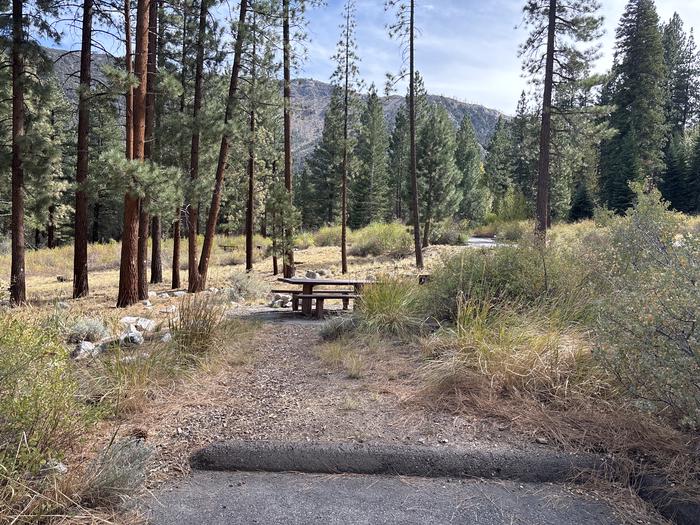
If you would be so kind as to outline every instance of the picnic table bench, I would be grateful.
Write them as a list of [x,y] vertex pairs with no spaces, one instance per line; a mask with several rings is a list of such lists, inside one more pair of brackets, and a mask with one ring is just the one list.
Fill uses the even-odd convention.
[[[301,311],[306,315],[311,315],[313,308],[313,301],[316,300],[316,317],[322,317],[324,304],[325,300],[329,300],[338,299],[343,301],[343,308],[348,309],[349,301],[357,299],[363,286],[370,283],[371,281],[352,279],[337,279],[309,278],[294,277],[290,278],[280,278],[279,281],[289,284],[301,286],[301,290],[285,290],[284,293],[288,293],[292,295],[292,305],[293,309],[298,309],[299,301],[301,301]],[[333,287],[352,287],[352,289],[344,288],[339,290]],[[320,291],[318,287],[324,287]],[[274,293],[280,293],[278,290]]]

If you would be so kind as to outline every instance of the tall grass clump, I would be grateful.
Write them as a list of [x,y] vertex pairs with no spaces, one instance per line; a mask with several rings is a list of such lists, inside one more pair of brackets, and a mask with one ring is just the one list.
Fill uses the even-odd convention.
[[424,319],[420,311],[420,299],[418,286],[413,280],[399,279],[382,279],[379,283],[367,285],[363,288],[357,311],[359,329],[364,332],[397,336],[403,336],[417,333],[422,327]]
[[336,246],[340,246],[341,242],[341,226],[337,225],[338,226],[323,226],[314,234],[313,239],[314,245],[319,247]]
[[349,251],[351,255],[360,256],[371,256],[388,255],[395,257],[404,257],[411,253],[413,245],[413,239],[406,226],[400,223],[394,222],[392,223],[374,223],[354,232],[354,239],[351,247]]
[[184,298],[179,308],[179,316],[170,323],[174,343],[181,354],[195,357],[202,356],[211,350],[217,343],[216,331],[223,319],[224,313],[223,306],[211,297],[203,294],[196,294]]
[[237,272],[232,275],[229,282],[229,286],[227,290],[228,298],[233,301],[252,300],[258,299],[264,297],[269,291],[269,287],[263,282],[254,277],[251,273]]

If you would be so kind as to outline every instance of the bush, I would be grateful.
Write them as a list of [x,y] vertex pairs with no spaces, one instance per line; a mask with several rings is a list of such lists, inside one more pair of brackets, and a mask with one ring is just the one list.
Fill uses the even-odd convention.
[[415,282],[402,279],[387,279],[379,283],[367,285],[363,288],[361,298],[358,302],[359,329],[367,333],[378,333],[401,336],[416,333],[422,327],[424,319],[420,314],[419,288]]
[[369,256],[390,255],[396,257],[404,257],[411,253],[413,249],[413,238],[405,226],[399,223],[374,223],[354,233],[354,241],[349,251],[350,254],[356,256]]
[[87,341],[95,343],[103,339],[109,335],[109,331],[102,320],[97,318],[81,318],[73,324],[68,333],[67,339],[69,343],[78,343],[83,341]]
[[62,455],[77,439],[92,420],[92,415],[78,399],[79,386],[73,376],[66,349],[59,343],[56,335],[47,330],[4,317],[0,317],[0,472],[11,477],[15,474],[22,476],[29,473],[35,474],[48,458],[60,459]]
[[258,280],[253,275],[243,272],[232,274],[229,289],[228,287],[229,300],[238,302],[242,300],[255,300],[265,296],[269,292],[269,288],[265,284]]
[[515,242],[520,241],[524,237],[526,233],[533,230],[535,226],[525,221],[509,221],[511,222],[498,223],[496,226],[497,231],[496,236],[497,239],[509,242]]
[[591,275],[592,285],[601,290],[596,328],[600,340],[599,357],[627,389],[630,394],[648,408],[666,411],[682,424],[697,428],[700,424],[700,323],[698,317],[700,310],[700,235],[683,230],[683,217],[667,209],[657,191],[646,194],[638,192],[637,205],[626,217],[619,219],[611,226],[610,243],[597,249],[597,265],[600,271]]
[[459,222],[452,219],[448,219],[437,223],[432,226],[430,234],[430,244],[447,245],[463,245],[467,243],[469,238],[467,225],[463,222]]
[[313,239],[314,245],[322,247],[331,246],[340,246],[341,242],[341,226],[326,226],[322,227],[314,234]]
[[353,332],[356,328],[356,322],[353,317],[345,316],[339,316],[330,319],[323,324],[320,331],[320,335],[324,341],[335,341],[342,338],[345,335]]
[[304,250],[314,246],[315,242],[314,235],[310,232],[302,232],[304,231],[296,233],[294,240],[294,245],[296,249]]

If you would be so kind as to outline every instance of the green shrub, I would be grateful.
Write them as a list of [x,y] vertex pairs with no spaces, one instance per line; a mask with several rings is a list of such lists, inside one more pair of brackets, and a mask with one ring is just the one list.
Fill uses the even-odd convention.
[[369,256],[390,255],[396,257],[404,257],[411,253],[413,249],[413,238],[405,226],[397,222],[393,223],[373,223],[362,229],[354,232],[354,241],[349,251],[351,255],[358,256]]
[[446,220],[436,223],[431,227],[430,238],[430,243],[440,245],[463,245],[467,243],[469,238],[467,224],[463,222],[456,221],[453,219],[446,219]]
[[96,342],[101,340],[109,335],[109,331],[102,320],[97,318],[81,318],[72,325],[68,332],[67,340],[71,343],[78,343],[83,341]]
[[294,240],[294,245],[296,249],[304,250],[309,248],[315,245],[315,241],[314,236],[311,232],[307,232],[301,231],[296,234]]
[[75,442],[90,422],[93,416],[78,399],[79,386],[73,376],[66,349],[58,341],[56,335],[47,330],[4,317],[0,317],[0,472],[11,477],[15,474],[35,473],[48,458],[58,459]]
[[367,333],[379,333],[400,336],[415,333],[422,327],[424,319],[420,313],[419,287],[413,280],[397,279],[387,279],[375,284],[367,285],[363,288],[361,298],[358,302],[359,329]]
[[255,300],[264,297],[269,291],[269,287],[249,273],[239,272],[231,275],[230,285],[227,291],[229,296],[229,300],[239,302],[243,300]]
[[508,222],[498,223],[496,226],[497,231],[496,236],[497,239],[509,242],[516,242],[521,240],[527,232],[531,231],[535,228],[525,221],[510,221]]
[[598,247],[594,262],[599,271],[591,274],[591,284],[601,291],[596,328],[600,342],[598,357],[611,370],[632,396],[650,409],[666,411],[683,424],[696,428],[700,426],[700,293],[700,235],[683,230],[684,221],[681,216],[667,209],[658,192],[647,193],[638,192],[636,207],[626,217],[618,219],[612,224],[609,244]]
[[331,246],[340,246],[341,242],[341,226],[325,226],[320,228],[313,236],[314,245],[322,247]]

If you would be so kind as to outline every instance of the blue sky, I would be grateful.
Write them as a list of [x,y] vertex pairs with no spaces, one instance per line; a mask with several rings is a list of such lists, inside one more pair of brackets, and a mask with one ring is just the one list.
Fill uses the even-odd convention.
[[[477,103],[513,114],[520,93],[526,86],[526,81],[521,77],[518,46],[525,38],[525,30],[520,28],[523,0],[416,0],[417,12],[417,25],[421,32],[416,44],[417,67],[424,77],[427,88],[432,93],[451,96],[464,101]],[[399,70],[401,59],[399,44],[388,38],[384,25],[392,19],[383,9],[384,0],[357,0],[357,38],[361,60],[360,71],[365,80],[383,86],[386,72]],[[338,27],[343,0],[328,0],[327,7],[308,12],[311,41],[308,60],[301,74],[325,81],[334,69],[330,59],[338,37]],[[609,67],[612,61],[615,29],[627,0],[601,0],[606,30],[598,69],[603,70]],[[700,0],[656,0],[657,9],[662,20],[667,20],[676,10],[686,23],[686,28],[693,27],[700,32]]]
[[[527,34],[520,26],[523,0],[416,0],[419,34],[416,44],[417,67],[423,76],[429,92],[453,97],[463,101],[477,103],[512,114],[526,82],[521,75],[518,47]],[[384,11],[384,0],[357,0],[357,38],[361,60],[360,73],[368,85],[373,81],[382,91],[387,72],[398,72],[402,59],[399,43],[388,38],[386,26],[392,17]],[[331,60],[338,38],[343,0],[327,0],[327,6],[308,11],[309,30],[308,59],[297,75],[327,81],[335,67]],[[601,0],[606,32],[602,40],[602,56],[597,65],[598,70],[603,71],[610,67],[614,49],[615,29],[628,0]],[[681,15],[688,29],[693,27],[700,32],[700,0],[655,0],[661,20],[668,20],[675,10]],[[79,50],[79,34],[69,30],[61,47]],[[229,9],[223,5],[212,12],[214,16],[227,17]],[[398,85],[398,92],[403,93],[406,86]],[[111,51],[120,52],[112,44]]]

